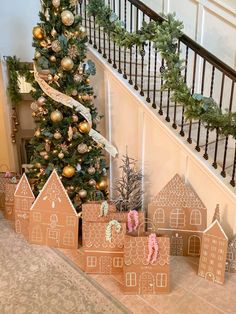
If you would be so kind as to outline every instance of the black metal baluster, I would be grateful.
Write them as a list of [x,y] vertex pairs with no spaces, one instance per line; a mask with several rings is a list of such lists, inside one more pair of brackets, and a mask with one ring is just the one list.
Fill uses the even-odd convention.
[[170,122],[169,112],[170,104],[170,89],[168,89],[167,98],[167,111],[165,120],[168,122]]
[[[135,83],[134,87],[137,91],[138,89],[137,81],[138,79],[138,47],[136,44],[136,48],[135,53],[136,54],[135,59]],[[139,10],[136,6],[136,32],[138,32],[138,28],[139,24],[138,20],[139,16]]]
[[232,177],[230,183],[234,188],[235,186],[235,179],[236,165],[236,140],[235,142],[235,146],[234,161],[233,166]]
[[84,19],[85,19],[84,23],[86,30],[87,28],[87,1],[85,0],[84,3]]
[[[226,170],[225,172],[226,166],[227,152],[228,148],[228,144],[229,136],[226,136],[225,143],[224,153],[223,164],[221,174],[224,177],[226,177]],[[234,87],[235,83],[236,82],[232,81],[231,92],[229,108],[229,112],[231,112],[232,108],[233,99],[234,93]]]
[[164,63],[164,59],[162,59],[162,64],[160,68],[161,78],[161,83],[160,98],[160,107],[158,113],[161,115],[163,115],[162,104],[163,106],[163,93],[162,89],[164,82],[163,77],[162,75],[165,70]]
[[[202,75],[201,93],[203,96],[204,90],[205,78],[205,74],[206,60],[204,58],[203,62]],[[200,152],[200,148],[199,143],[200,145],[200,140],[201,124],[201,120],[199,120],[198,125],[197,139],[197,143],[195,149],[199,152]]]
[[[195,89],[195,85],[196,69],[197,58],[197,54],[195,51],[194,56],[193,72],[192,90],[192,94],[194,94]],[[192,141],[191,135],[192,131],[192,119],[189,124],[189,131],[187,140],[191,145]]]
[[155,110],[157,108],[156,103],[156,87],[157,71],[157,50],[155,47],[155,53],[154,68],[154,79],[153,94],[153,101],[152,106]]
[[[108,34],[108,61],[111,65],[112,62],[111,57],[111,43],[110,34]],[[110,0],[108,0],[108,6],[111,7],[111,5]]]
[[[129,75],[129,84],[131,85],[133,84],[132,75],[132,47],[130,47],[130,60]],[[132,33],[133,27],[133,6],[131,2],[130,7],[130,33]]]
[[[118,54],[118,72],[121,73],[122,73],[121,64],[121,48],[119,45]],[[118,8],[119,12],[119,20],[121,20],[121,0],[119,0],[119,10]]]
[[[177,129],[176,118],[177,104],[176,100],[174,104],[174,114],[172,127],[175,129]],[[180,57],[180,40],[178,40],[178,47],[177,49],[178,53],[178,57]]]
[[[127,0],[124,0],[124,24],[126,30],[127,28]],[[126,80],[127,79],[126,68],[127,64],[126,63],[126,56],[127,50],[125,46],[124,49],[124,72],[123,76]]]
[[[219,136],[219,130],[217,127],[216,134],[216,140],[214,156],[214,160],[213,164],[212,164],[215,169],[217,168],[217,158],[218,152]],[[224,86],[225,78],[225,74],[222,74],[221,92],[220,96],[220,100],[219,105],[220,109],[222,108],[223,96]]]
[[[79,0],[79,13],[81,17],[82,15],[82,4],[83,0]],[[78,12],[77,11],[77,13],[78,13]]]
[[89,16],[89,44],[92,44],[92,25],[91,16]]
[[94,23],[94,39],[93,48],[97,49],[96,38],[96,20],[95,16],[93,17]]
[[[189,48],[190,47],[186,46],[185,64],[184,79],[185,84],[187,81],[187,74],[188,62]],[[184,117],[185,109],[183,105],[182,109],[182,113],[181,126],[180,135],[183,136],[185,135],[184,128]]]
[[[205,151],[203,156],[207,161],[208,157],[208,151],[209,137],[209,133],[210,131],[208,127],[207,129],[206,136]],[[210,91],[210,97],[212,97],[213,93],[214,82],[215,68],[213,65],[212,70],[211,82]]]
[[[148,57],[148,77],[147,92],[147,96],[146,100],[149,104],[151,102],[150,95],[150,79],[151,63],[151,42],[149,41]],[[150,20],[151,22],[151,17]]]
[[140,52],[141,58],[141,86],[140,95],[143,96],[144,96],[143,86],[144,74],[144,62],[145,52],[144,45],[143,43],[142,48]]
[[[115,68],[117,68],[116,61],[116,45],[114,40],[113,47],[114,51],[113,52],[113,68],[117,69]],[[113,12],[116,13],[115,5],[116,1],[114,0],[113,1]]]
[[98,52],[101,53],[102,53],[101,46],[101,28],[99,25],[98,30]]

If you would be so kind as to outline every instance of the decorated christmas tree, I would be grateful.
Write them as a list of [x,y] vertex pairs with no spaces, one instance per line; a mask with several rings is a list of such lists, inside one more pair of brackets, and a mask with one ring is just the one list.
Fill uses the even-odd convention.
[[116,156],[116,149],[111,145],[95,130],[100,117],[93,103],[94,95],[93,89],[90,85],[90,75],[96,75],[94,63],[86,58],[87,46],[87,37],[85,28],[81,24],[81,17],[76,14],[76,0],[42,0],[42,10],[39,14],[40,21],[33,31],[33,44],[35,48],[34,67],[34,76],[32,80],[33,90],[32,94],[34,101],[31,106],[37,126],[34,137],[31,141],[34,151],[31,160],[32,167],[29,175],[33,186],[33,190],[36,195],[41,190],[52,171],[56,169],[72,201],[76,206],[81,204],[84,200],[99,198],[106,196],[107,184],[106,165],[103,153],[104,148],[112,155]]

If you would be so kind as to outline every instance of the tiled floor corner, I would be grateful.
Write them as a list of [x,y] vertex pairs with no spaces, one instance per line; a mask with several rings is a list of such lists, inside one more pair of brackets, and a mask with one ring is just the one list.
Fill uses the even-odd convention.
[[[236,274],[230,274],[226,273],[226,280],[223,286],[211,283],[197,276],[198,263],[198,259],[189,257],[171,257],[171,290],[170,294],[158,295],[124,295],[122,290],[123,280],[123,275],[90,275],[94,280],[121,302],[132,312],[136,314],[142,314],[146,313],[151,314],[216,314],[228,313],[232,314],[236,313]],[[67,250],[60,249],[61,253],[62,252],[80,267],[81,263],[77,251]]]

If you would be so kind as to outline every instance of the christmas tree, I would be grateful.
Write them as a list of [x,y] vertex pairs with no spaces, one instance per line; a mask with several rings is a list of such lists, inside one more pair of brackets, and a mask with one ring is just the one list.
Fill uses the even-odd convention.
[[94,93],[88,76],[96,74],[94,63],[86,58],[86,46],[87,40],[86,29],[81,25],[82,20],[80,16],[76,15],[76,0],[42,0],[42,10],[39,14],[40,21],[33,30],[33,44],[35,48],[34,67],[34,76],[31,83],[34,89],[32,95],[35,101],[31,105],[37,126],[34,137],[31,141],[34,151],[31,160],[32,167],[29,174],[35,195],[37,195],[44,185],[51,172],[56,169],[69,196],[75,205],[79,206],[84,200],[99,198],[106,196],[107,183],[106,170],[106,165],[103,153],[103,148],[113,150],[113,156],[115,149],[103,138],[95,130],[100,117],[93,103]]

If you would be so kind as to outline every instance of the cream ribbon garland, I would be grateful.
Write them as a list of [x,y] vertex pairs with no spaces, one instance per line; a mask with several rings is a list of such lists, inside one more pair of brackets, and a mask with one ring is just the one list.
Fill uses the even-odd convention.
[[[71,97],[62,93],[48,85],[46,81],[40,77],[39,73],[36,68],[35,63],[34,65],[34,77],[36,81],[45,94],[56,102],[60,103],[72,109],[75,108],[75,110],[79,112],[86,120],[90,125],[91,127],[92,125],[92,119],[89,108],[87,108],[82,104]],[[91,128],[89,134],[93,139],[96,142],[104,145],[104,149],[113,157],[115,157],[118,153],[116,148],[105,138],[99,133],[93,129]]]

